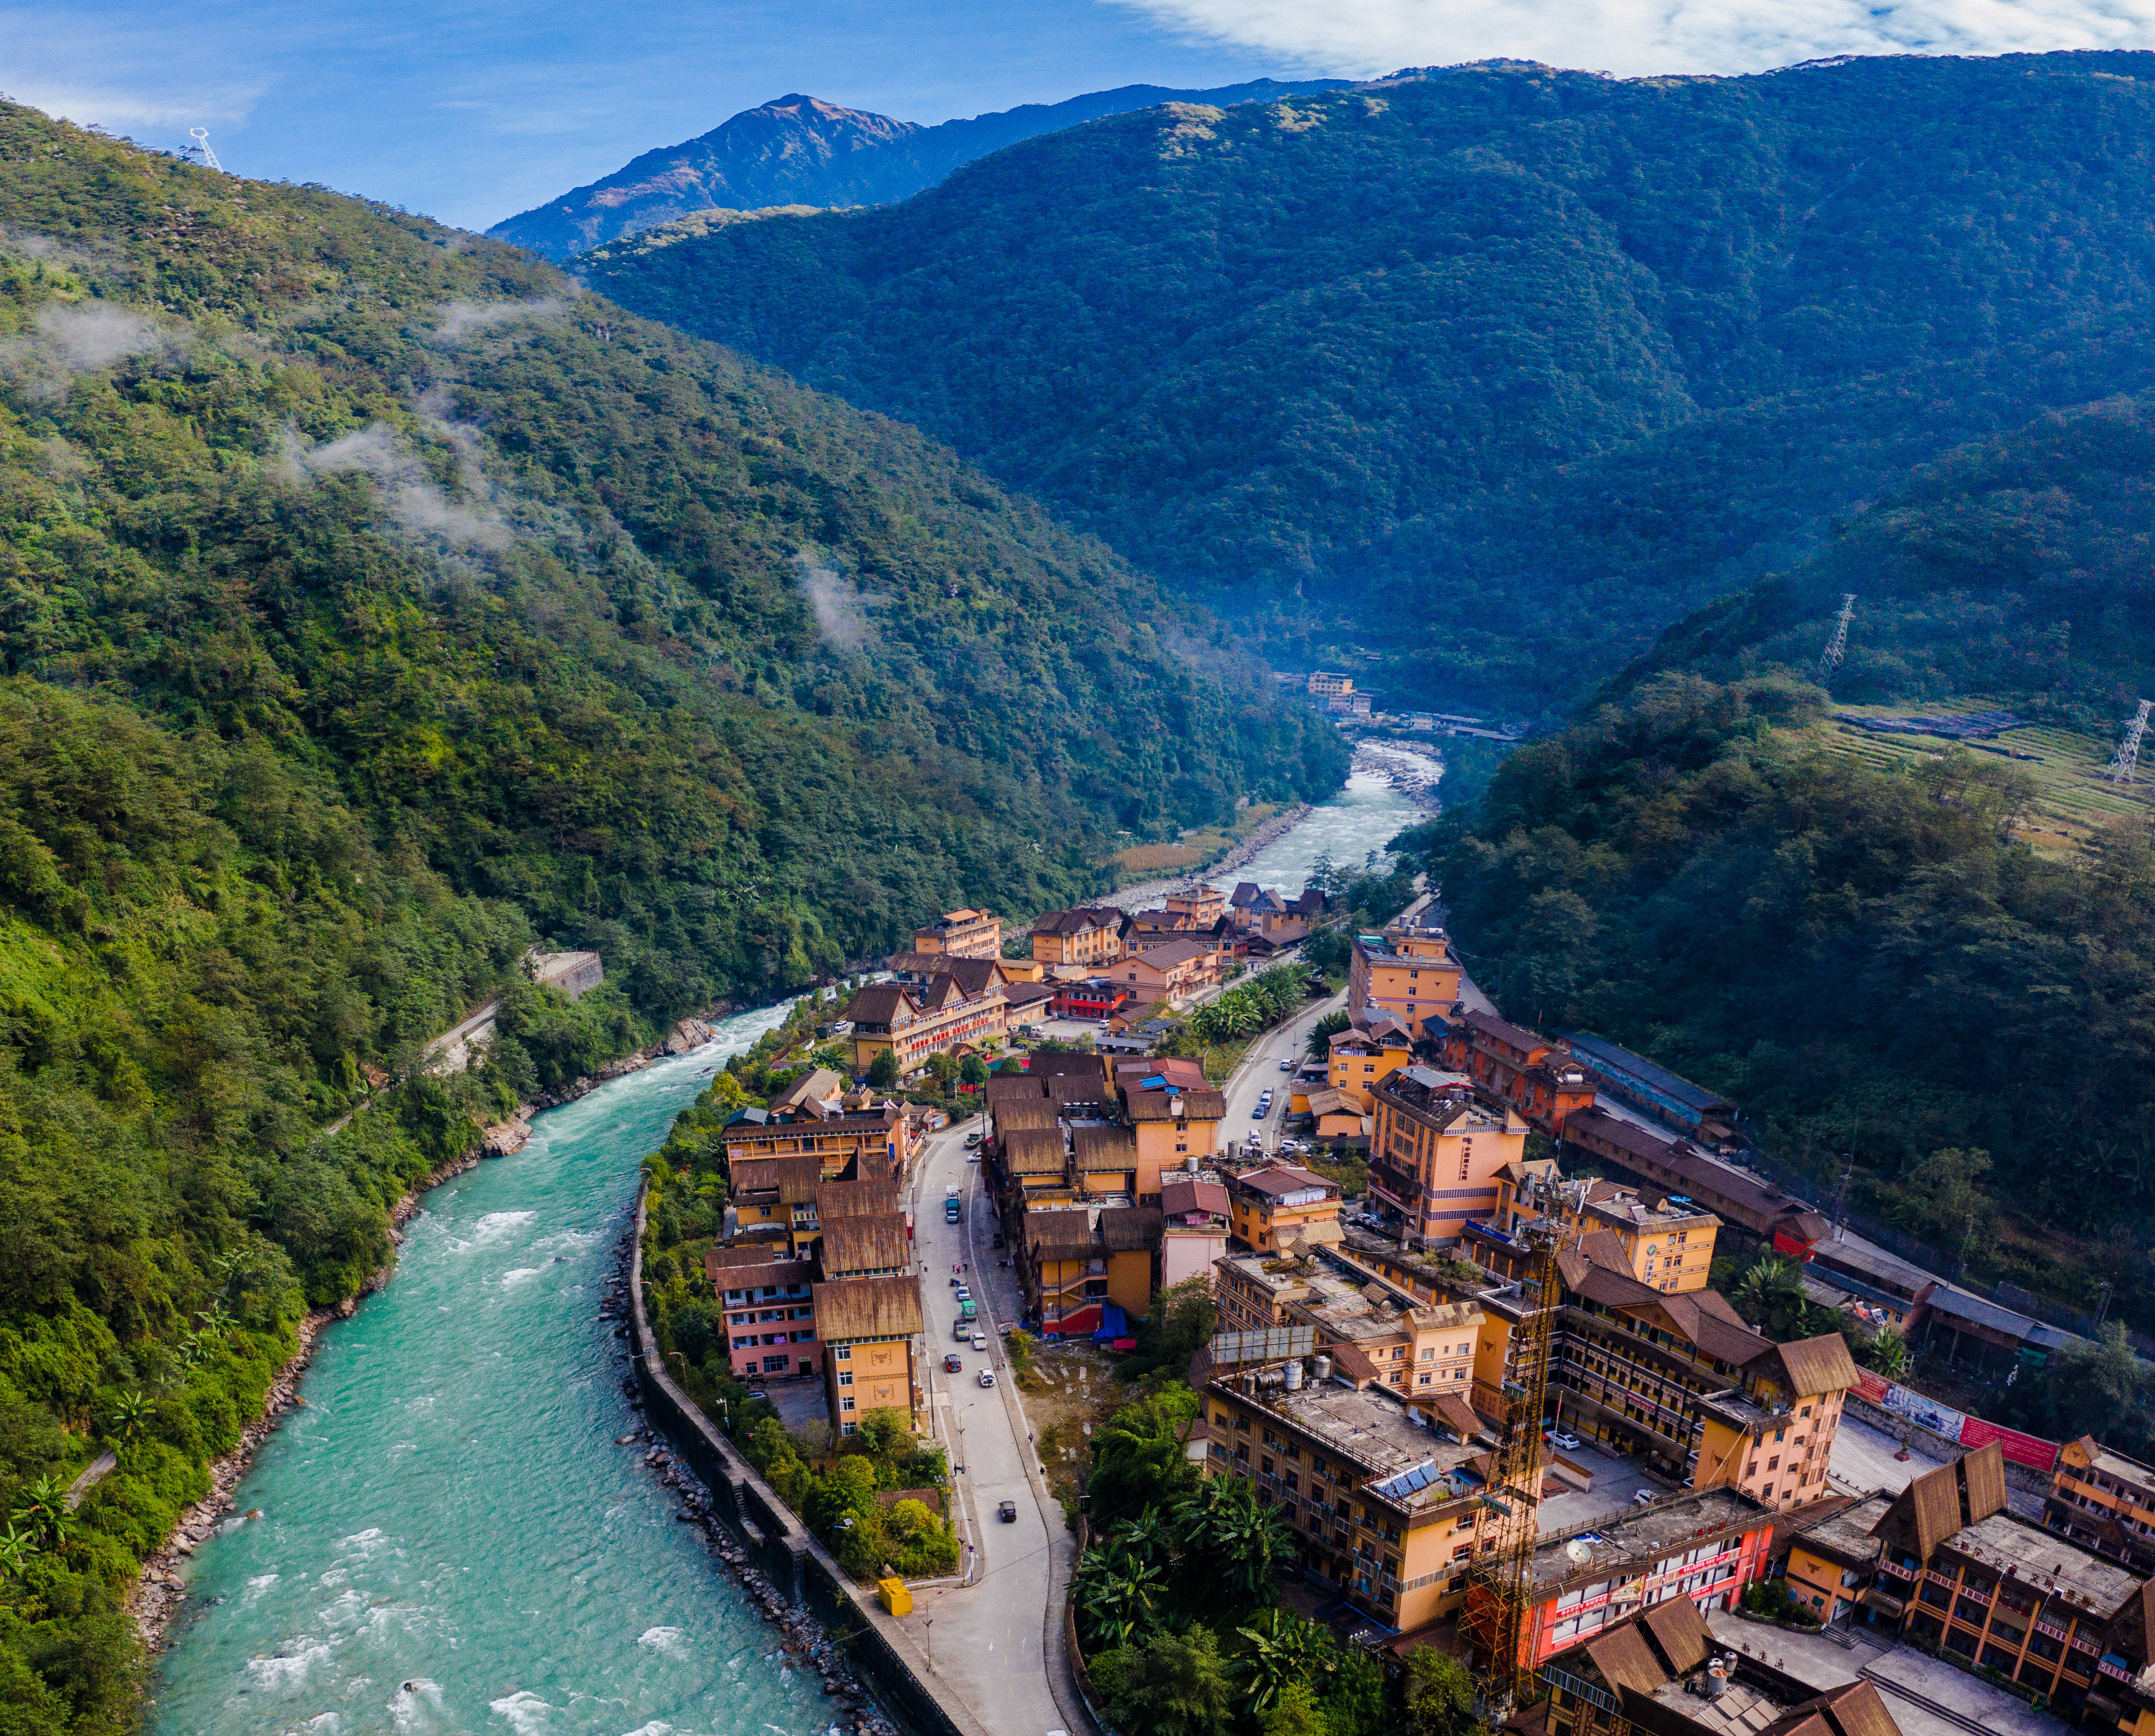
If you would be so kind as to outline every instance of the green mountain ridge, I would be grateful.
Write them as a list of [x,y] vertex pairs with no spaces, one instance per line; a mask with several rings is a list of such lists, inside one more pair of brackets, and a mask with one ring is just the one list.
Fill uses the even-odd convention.
[[[1217,625],[921,437],[598,301],[528,254],[323,191],[239,182],[0,105],[0,1511],[19,1522],[0,1564],[0,1724],[26,1732],[130,1728],[141,1658],[119,1595],[258,1402],[303,1307],[348,1297],[389,1255],[385,1207],[520,1095],[585,1071],[714,999],[770,995],[893,945],[926,914],[965,902],[1026,910],[1069,902],[1099,885],[1116,830],[1161,837],[1253,794],[1288,799],[1336,787],[1345,755],[1327,725],[1279,699]],[[492,992],[506,997],[494,1058],[454,1079],[407,1076],[330,1138],[371,1066],[403,1074],[425,1040]],[[597,946],[610,980],[573,1006],[522,982],[518,960],[533,943]],[[54,1492],[111,1441],[121,1462],[69,1518]]]
[[[1964,1257],[1972,1282],[2003,1278],[2088,1314],[2110,1284],[2116,1318],[2155,1326],[2155,840],[2145,796],[2102,784],[2100,769],[2137,697],[2154,691],[2155,397],[2143,393],[2054,413],[1927,464],[1840,528],[1808,561],[1694,612],[1604,689],[1568,728],[1513,754],[1475,810],[1448,814],[1426,853],[1478,979],[1514,1015],[1549,1028],[1588,1027],[1640,1048],[1747,1105],[1768,1154],[1829,1192],[1849,1175],[1848,1204],[1929,1246],[1941,1270]],[[1931,737],[1863,737],[1833,722],[1847,706],[1927,714],[1981,704],[2032,724],[1977,750]],[[2155,1443],[2145,1391],[2102,1424],[2123,1451]],[[1845,661],[1821,689],[1818,665],[1843,593],[1857,597]],[[2041,1431],[2097,1425],[2019,1399],[1987,1411]],[[2065,786],[2104,791],[2107,809],[2081,805],[2070,838],[2048,817]]]
[[1784,571],[1916,466],[2050,411],[2155,385],[2155,251],[2139,195],[2155,148],[2155,55],[2077,54],[1978,59],[1874,59],[1757,77],[1611,80],[1529,65],[1482,65],[1222,111],[1185,105],[1112,118],[1001,151],[898,207],[656,230],[586,256],[588,280],[625,304],[731,344],[863,405],[909,419],[1142,562],[1252,623],[1277,659],[1319,661],[1354,643],[1388,653],[1373,682],[1408,704],[1451,702],[1559,715],[1695,607],[1768,571]]

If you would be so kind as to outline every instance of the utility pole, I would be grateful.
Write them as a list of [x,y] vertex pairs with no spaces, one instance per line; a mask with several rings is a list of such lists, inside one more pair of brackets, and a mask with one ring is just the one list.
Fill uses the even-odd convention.
[[1856,597],[1854,593],[1845,593],[1832,636],[1820,660],[1819,679],[1821,685],[1827,684],[1841,663],[1845,652]]
[[201,127],[190,129],[190,135],[195,142],[193,148],[205,166],[223,173],[221,162],[209,145],[207,130]]
[[2128,723],[2126,735],[2117,748],[2106,775],[2113,784],[2130,784],[2133,782],[2138,753],[2155,703],[2144,699],[2138,701],[2135,716]]

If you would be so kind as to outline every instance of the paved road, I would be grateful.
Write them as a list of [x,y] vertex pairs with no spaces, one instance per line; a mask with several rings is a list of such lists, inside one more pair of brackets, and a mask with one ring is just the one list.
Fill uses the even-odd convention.
[[[1009,1382],[999,1328],[1018,1318],[1015,1279],[990,1242],[996,1229],[976,1162],[970,1160],[964,1138],[982,1124],[976,1117],[928,1140],[914,1171],[915,1237],[926,1325],[927,1385],[933,1430],[950,1454],[960,1536],[977,1552],[968,1559],[966,1582],[919,1588],[907,1626],[933,1657],[935,1674],[960,1694],[989,1728],[1024,1736],[1083,1728],[1058,1703],[1056,1689],[1065,1668],[1061,1655],[1059,1588],[1067,1578],[1074,1547],[1060,1507],[1042,1483],[1018,1398]],[[960,1264],[980,1311],[990,1350],[978,1353],[954,1338],[953,1264]],[[963,1191],[965,1219],[955,1226],[944,1221],[944,1188],[955,1182]],[[1006,1498],[1017,1505],[1016,1523],[999,1522],[996,1508]],[[964,1360],[961,1374],[944,1374],[942,1359],[955,1349]],[[997,1387],[983,1390],[976,1378],[985,1366],[996,1372]]]
[[[1344,991],[1311,1003],[1286,1023],[1254,1039],[1238,1067],[1226,1083],[1226,1115],[1221,1127],[1221,1143],[1238,1150],[1253,1132],[1259,1135],[1267,1151],[1277,1150],[1291,1095],[1292,1073],[1281,1068],[1282,1060],[1298,1063],[1308,1054],[1307,1040],[1310,1029],[1321,1017],[1345,1006]],[[1261,1094],[1268,1088],[1275,1093],[1270,1112],[1262,1122],[1255,1115]]]

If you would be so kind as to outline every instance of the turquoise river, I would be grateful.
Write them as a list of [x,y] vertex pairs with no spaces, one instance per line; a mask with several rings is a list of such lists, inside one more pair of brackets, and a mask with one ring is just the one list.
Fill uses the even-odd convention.
[[[701,1539],[622,1435],[640,1425],[625,1401],[622,1346],[598,1311],[642,1162],[719,1061],[750,1044],[781,1015],[768,1008],[724,1021],[711,1047],[634,1073],[540,1119],[522,1152],[479,1165],[428,1195],[409,1226],[393,1282],[322,1335],[297,1409],[264,1444],[236,1494],[242,1513],[197,1552],[187,1570],[190,1599],[158,1663],[149,1722],[159,1736],[465,1732],[818,1736],[830,1726],[820,1678],[789,1668],[770,1628],[712,1564]],[[1312,818],[1333,860],[1355,863],[1413,817],[1400,797],[1360,778]],[[1277,872],[1303,851],[1282,839],[1263,867]]]

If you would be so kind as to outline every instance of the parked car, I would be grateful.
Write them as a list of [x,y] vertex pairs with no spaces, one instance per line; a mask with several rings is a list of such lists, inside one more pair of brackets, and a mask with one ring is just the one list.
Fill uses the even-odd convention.
[[993,1370],[983,1369],[978,1375],[978,1385],[983,1388],[992,1388],[996,1385]]
[[961,1283],[956,1286],[955,1300],[961,1305],[972,1299],[970,1294],[969,1287]]
[[975,1351],[985,1352],[989,1349],[987,1338],[983,1333],[976,1332],[972,1334],[971,1347]]
[[1577,1435],[1564,1431],[1549,1431],[1545,1434],[1545,1438],[1553,1447],[1564,1451],[1575,1451],[1579,1449],[1581,1443]]
[[963,1371],[964,1365],[962,1358],[956,1351],[945,1354],[943,1365],[945,1373],[959,1373]]
[[1658,1498],[1656,1493],[1650,1488],[1641,1488],[1634,1494],[1632,1505],[1641,1507],[1648,1507],[1655,1503]]
[[1279,1063],[1279,1071],[1285,1073],[1290,1073],[1294,1069],[1295,1063],[1292,1057],[1288,1057],[1282,1060]]
[[967,1136],[965,1144],[969,1148],[977,1148],[981,1143],[983,1135],[976,1132]]
[[997,1509],[998,1520],[1003,1523],[1014,1523],[1017,1518],[1016,1506],[1014,1500],[1006,1499],[999,1503]]

